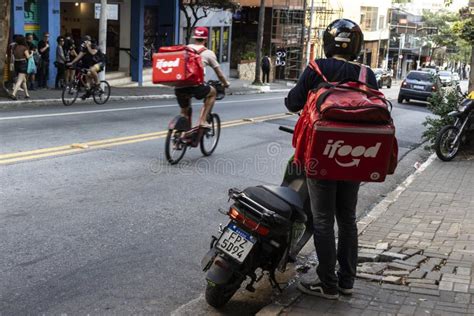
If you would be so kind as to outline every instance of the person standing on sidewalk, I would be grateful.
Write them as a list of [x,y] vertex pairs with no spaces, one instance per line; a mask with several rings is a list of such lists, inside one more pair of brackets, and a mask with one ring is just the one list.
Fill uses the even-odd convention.
[[[330,299],[337,299],[340,293],[344,295],[351,295],[356,273],[358,245],[358,237],[356,221],[356,208],[360,183],[347,181],[335,181],[307,178],[308,187],[314,226],[314,241],[319,263],[317,270],[318,279],[312,282],[300,282],[298,289],[305,293]],[[363,42],[363,34],[359,26],[353,21],[346,19],[338,19],[331,23],[326,29],[323,36],[324,51],[327,59],[319,59],[315,60],[323,75],[331,82],[337,82],[347,79],[358,81],[361,66],[354,62],[360,53]],[[302,110],[307,100],[308,91],[316,89],[323,80],[311,67],[307,67],[294,88],[289,92],[286,102],[286,106],[290,111],[295,112]],[[367,83],[374,89],[378,89],[375,74],[367,68]],[[336,249],[334,225],[336,219],[338,226],[338,244]],[[336,261],[339,262],[339,269],[336,276]]]
[[[35,60],[35,65],[38,66],[40,62],[40,54],[38,53],[37,46],[33,43],[34,37],[32,33],[27,33],[26,36],[26,41],[29,52],[30,55],[33,56],[34,62]],[[36,70],[35,72],[29,73],[27,75],[29,83],[29,89],[33,91],[34,89],[35,91],[36,79]]]
[[49,55],[50,51],[49,38],[49,33],[45,32],[41,41],[39,41],[38,46],[38,50],[41,57],[41,61],[39,65],[38,66],[38,82],[39,88],[45,88],[47,87],[47,83],[49,72],[49,68],[50,60]]
[[56,50],[56,59],[55,64],[57,68],[57,73],[55,81],[55,89],[59,89],[63,87],[65,83],[66,56],[65,55],[64,48],[63,50],[65,40],[64,37],[60,36],[56,39],[58,44]]
[[267,55],[265,55],[262,59],[261,65],[262,71],[263,76],[262,83],[269,83],[269,78],[271,66],[271,62],[269,56]]

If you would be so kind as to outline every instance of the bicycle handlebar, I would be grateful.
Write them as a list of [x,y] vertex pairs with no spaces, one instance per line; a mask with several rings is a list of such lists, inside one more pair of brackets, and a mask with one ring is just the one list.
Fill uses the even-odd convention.
[[294,133],[294,129],[283,126],[279,126],[279,130],[292,134]]

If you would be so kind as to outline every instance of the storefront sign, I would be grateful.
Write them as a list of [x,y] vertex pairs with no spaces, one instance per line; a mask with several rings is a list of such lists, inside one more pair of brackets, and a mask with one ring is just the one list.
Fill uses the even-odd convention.
[[[107,19],[110,20],[118,20],[118,16],[119,6],[118,4],[107,4]],[[96,3],[95,6],[95,19],[100,19],[101,8],[101,4]]]

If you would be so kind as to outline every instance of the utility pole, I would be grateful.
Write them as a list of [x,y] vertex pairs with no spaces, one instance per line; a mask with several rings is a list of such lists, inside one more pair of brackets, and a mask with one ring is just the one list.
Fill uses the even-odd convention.
[[261,0],[260,2],[259,17],[259,21],[257,39],[257,45],[256,60],[255,79],[253,83],[255,85],[262,85],[261,76],[261,61],[262,57],[263,35],[264,31],[265,9],[265,0]]
[[312,34],[313,24],[314,6],[314,0],[311,0],[310,19],[308,34],[308,38],[306,50],[306,65],[308,65],[310,61],[310,53]]
[[[101,5],[99,25],[99,49],[101,49],[104,54],[106,54],[107,40],[107,14],[108,10],[107,5],[107,0],[101,0]],[[105,80],[105,66],[104,64],[104,69],[99,75],[99,79],[101,80]]]
[[400,79],[401,79],[402,73],[402,68],[401,70],[402,64],[402,57],[403,59],[402,53],[402,49],[404,46],[405,36],[404,32],[403,34],[400,34],[399,45],[398,55],[397,57],[398,61],[397,66],[397,78]]

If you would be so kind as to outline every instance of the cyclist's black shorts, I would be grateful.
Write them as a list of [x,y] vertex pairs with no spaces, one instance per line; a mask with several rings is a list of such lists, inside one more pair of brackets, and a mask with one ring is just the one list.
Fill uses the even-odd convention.
[[199,100],[206,98],[209,94],[211,90],[210,86],[206,84],[201,85],[189,87],[175,88],[175,94],[177,98],[179,106],[182,107],[186,107],[190,105],[189,100],[193,97]]

